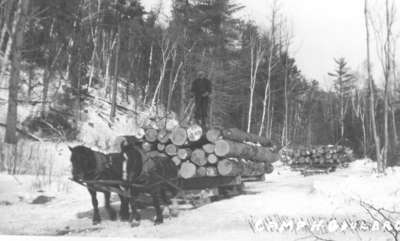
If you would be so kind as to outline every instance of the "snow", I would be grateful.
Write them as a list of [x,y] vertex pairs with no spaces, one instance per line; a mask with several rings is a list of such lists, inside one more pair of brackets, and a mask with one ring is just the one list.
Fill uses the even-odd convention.
[[[265,232],[255,233],[250,229],[249,222],[250,217],[257,217],[286,216],[294,218],[299,217],[366,217],[366,212],[359,206],[359,200],[392,210],[399,210],[400,186],[400,168],[390,169],[385,176],[378,176],[374,170],[375,164],[368,160],[358,160],[346,169],[340,169],[328,175],[319,175],[304,177],[297,172],[293,172],[279,162],[275,164],[275,171],[266,177],[265,182],[253,182],[245,184],[244,194],[206,204],[194,209],[181,208],[177,217],[166,218],[164,225],[154,226],[152,220],[154,213],[153,207],[140,210],[143,219],[140,227],[132,228],[126,223],[118,221],[114,222],[108,220],[105,212],[101,208],[102,223],[94,228],[91,224],[91,207],[90,198],[87,192],[83,187],[68,180],[68,176],[59,176],[53,179],[51,184],[43,185],[39,190],[34,184],[37,177],[25,175],[11,176],[4,174],[0,174],[0,204],[7,200],[10,205],[0,205],[0,212],[3,216],[0,220],[0,234],[49,235],[56,235],[58,231],[65,230],[68,226],[72,236],[118,237],[125,238],[137,237],[142,238],[167,238],[191,240],[205,239],[220,240],[292,240],[308,237],[306,240],[313,240],[309,233],[275,233]],[[386,240],[390,237],[387,233],[379,232],[368,233],[340,232],[324,235],[323,237],[337,240]],[[56,198],[44,205],[34,205],[29,203],[40,194]],[[119,208],[118,198],[113,196],[115,209]],[[102,195],[98,195],[102,206]]]

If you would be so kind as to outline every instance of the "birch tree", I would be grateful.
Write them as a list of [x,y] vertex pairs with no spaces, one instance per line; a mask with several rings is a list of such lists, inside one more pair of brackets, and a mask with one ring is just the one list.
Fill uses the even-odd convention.
[[[260,127],[259,132],[258,134],[261,136],[264,128],[265,116],[266,116],[267,108],[269,113],[270,105],[269,103],[267,106],[267,100],[270,99],[270,89],[272,71],[275,54],[275,38],[276,22],[276,18],[278,11],[277,1],[275,0],[274,0],[272,8],[272,12],[270,29],[269,40],[270,41],[268,53],[268,74],[265,87],[264,94],[263,104],[263,108]],[[270,104],[270,100],[269,101]]]
[[163,81],[165,77],[168,62],[170,59],[176,47],[176,44],[172,42],[167,33],[165,33],[162,38],[160,46],[161,48],[161,60],[162,60],[160,68],[160,74],[159,78],[158,83],[154,92],[153,97],[151,102],[151,106],[155,106],[160,90]]
[[367,70],[368,78],[367,76],[369,91],[369,110],[372,128],[375,145],[376,156],[377,160],[377,167],[379,172],[384,172],[384,167],[382,161],[382,157],[380,153],[380,138],[377,132],[376,118],[375,113],[375,102],[374,81],[372,75],[371,63],[370,44],[370,33],[369,4],[368,0],[364,0],[364,17],[366,33],[366,44],[367,66]]
[[257,77],[257,75],[259,68],[261,62],[264,57],[266,51],[259,38],[255,33],[252,33],[250,37],[250,83],[249,87],[250,91],[250,95],[249,110],[248,115],[247,132],[251,133],[251,125],[252,117],[253,105],[254,93]]

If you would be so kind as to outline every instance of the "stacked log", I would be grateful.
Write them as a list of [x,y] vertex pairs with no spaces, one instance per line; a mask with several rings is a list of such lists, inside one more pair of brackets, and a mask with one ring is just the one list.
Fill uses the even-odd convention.
[[350,148],[339,145],[329,145],[325,146],[318,146],[295,148],[285,148],[281,150],[281,161],[287,164],[293,169],[309,168],[310,169],[327,169],[336,170],[337,167],[343,167],[347,166],[349,162],[353,161],[353,152]]
[[178,168],[178,173],[181,178],[187,179],[197,177],[235,176],[239,175],[246,176],[259,176],[271,171],[272,163],[278,160],[279,155],[273,151],[271,141],[264,138],[241,131],[237,129],[229,129],[225,130],[215,129],[205,130],[198,125],[193,125],[185,127],[177,125],[176,122],[168,120],[162,120],[155,125],[144,128],[144,137],[140,139],[142,148],[147,152],[155,151],[170,156],[172,161]]

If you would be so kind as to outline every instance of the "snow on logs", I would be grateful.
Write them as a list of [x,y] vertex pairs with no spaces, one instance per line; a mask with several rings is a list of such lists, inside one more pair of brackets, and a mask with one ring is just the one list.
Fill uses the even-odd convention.
[[240,175],[244,176],[263,175],[271,164],[278,159],[278,155],[271,150],[272,145],[270,140],[262,137],[244,132],[238,129],[229,129],[225,130],[217,129],[211,129],[206,131],[198,125],[191,125],[186,127],[180,126],[176,121],[164,119],[151,127],[144,128],[143,132],[144,134],[140,144],[146,152],[158,152],[171,157],[171,161],[178,167],[178,175],[182,178],[187,179],[196,177],[235,176]]

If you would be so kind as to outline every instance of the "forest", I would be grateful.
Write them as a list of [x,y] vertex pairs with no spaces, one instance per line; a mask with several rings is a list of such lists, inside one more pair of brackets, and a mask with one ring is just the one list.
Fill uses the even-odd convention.
[[[380,29],[367,0],[364,8],[365,38],[365,63],[362,71],[354,69],[347,63],[345,55],[332,59],[332,70],[329,74],[333,87],[330,91],[320,86],[319,80],[306,79],[291,53],[293,35],[289,23],[277,0],[270,5],[268,26],[260,28],[256,23],[236,17],[243,6],[232,0],[173,0],[171,15],[162,21],[161,7],[146,12],[140,0],[0,0],[0,18],[1,88],[8,94],[0,97],[7,105],[7,120],[1,125],[5,128],[4,141],[11,144],[18,143],[18,132],[30,134],[35,127],[35,121],[42,120],[67,140],[75,140],[76,130],[82,121],[81,116],[94,96],[111,105],[107,118],[112,126],[118,109],[137,112],[149,108],[162,109],[161,113],[173,112],[180,120],[185,114],[185,109],[191,99],[190,86],[199,71],[205,71],[213,86],[210,111],[210,123],[214,126],[233,127],[265,137],[282,147],[339,144],[352,148],[358,157],[369,157],[377,161],[379,171],[383,172],[386,167],[400,164],[398,160],[398,125],[400,120],[399,103],[398,71],[396,60],[395,6],[395,1],[386,0]],[[378,44],[380,52],[381,67],[376,67],[384,78],[379,81],[373,77],[370,54],[375,48],[369,39],[380,36]],[[18,119],[18,106],[28,104],[36,107],[27,119]]]

